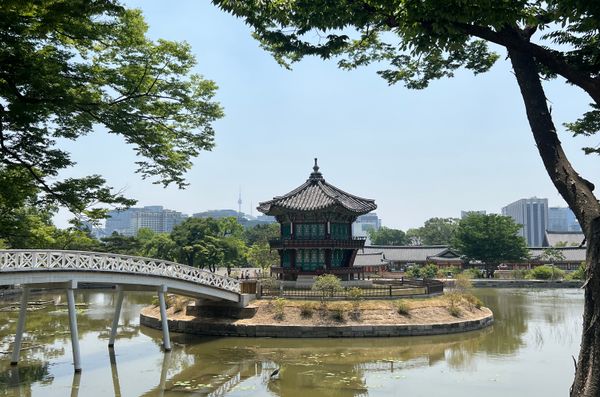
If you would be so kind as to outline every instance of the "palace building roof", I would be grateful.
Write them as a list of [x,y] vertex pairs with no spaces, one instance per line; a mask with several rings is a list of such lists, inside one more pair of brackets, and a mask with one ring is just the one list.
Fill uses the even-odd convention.
[[317,163],[317,159],[315,159],[315,164],[308,180],[303,184],[285,195],[275,197],[269,201],[259,203],[258,210],[268,215],[274,215],[278,213],[289,211],[299,211],[303,212],[324,210],[338,208],[342,208],[354,214],[358,215],[365,214],[377,208],[374,200],[362,198],[348,193],[326,182],[319,170]]

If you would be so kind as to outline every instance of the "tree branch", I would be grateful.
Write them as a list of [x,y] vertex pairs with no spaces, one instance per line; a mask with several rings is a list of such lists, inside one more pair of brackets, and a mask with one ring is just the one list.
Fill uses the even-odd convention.
[[527,52],[508,47],[508,52],[520,89],[525,106],[529,122],[537,147],[546,169],[552,181],[559,192],[574,212],[586,235],[590,234],[592,220],[600,218],[600,205],[593,192],[594,186],[575,171],[564,152],[551,116],[533,55]]

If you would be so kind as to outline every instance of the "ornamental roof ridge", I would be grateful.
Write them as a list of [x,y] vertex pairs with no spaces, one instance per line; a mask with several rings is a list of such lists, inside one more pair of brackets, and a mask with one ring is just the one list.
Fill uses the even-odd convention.
[[311,211],[320,210],[331,207],[339,206],[352,213],[357,214],[365,214],[377,208],[373,199],[366,199],[346,192],[326,182],[321,172],[319,172],[318,160],[315,158],[315,163],[313,167],[313,171],[306,182],[286,194],[280,196],[276,196],[271,200],[259,203],[258,210],[266,214],[272,213],[273,207],[277,207],[282,211],[290,210],[293,211]]

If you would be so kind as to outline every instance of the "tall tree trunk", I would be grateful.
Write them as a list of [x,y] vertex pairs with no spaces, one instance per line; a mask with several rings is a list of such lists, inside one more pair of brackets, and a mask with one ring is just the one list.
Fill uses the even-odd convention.
[[530,126],[540,154],[550,178],[562,196],[574,212],[584,232],[587,242],[586,277],[585,286],[585,302],[583,318],[583,330],[579,356],[576,365],[575,376],[570,395],[581,397],[600,397],[600,228],[600,205],[593,192],[594,186],[578,174],[572,167],[563,150],[550,114],[536,64],[532,54],[509,48],[508,52],[520,89],[525,105]]

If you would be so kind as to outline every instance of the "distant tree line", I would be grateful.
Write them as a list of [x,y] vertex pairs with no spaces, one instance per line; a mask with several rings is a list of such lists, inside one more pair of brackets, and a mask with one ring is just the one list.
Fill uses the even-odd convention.
[[490,268],[495,268],[499,263],[509,261],[521,261],[528,258],[528,251],[525,239],[518,234],[521,225],[516,224],[512,218],[494,214],[471,213],[463,219],[449,218],[432,218],[426,221],[422,227],[410,229],[406,232],[400,230],[383,227],[378,230],[369,230],[369,236],[373,245],[408,245],[412,246],[429,245],[444,245],[449,246],[461,254],[468,260],[480,261]]

